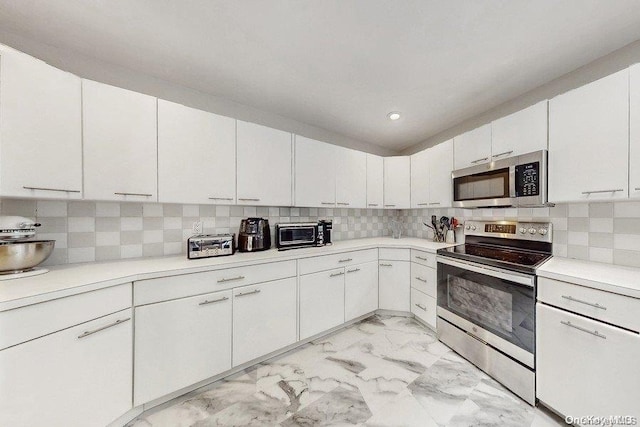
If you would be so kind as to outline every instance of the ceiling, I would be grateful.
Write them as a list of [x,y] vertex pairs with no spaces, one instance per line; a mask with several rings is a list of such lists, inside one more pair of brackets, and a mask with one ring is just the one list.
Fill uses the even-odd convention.
[[[562,75],[640,38],[640,1],[632,0],[243,0],[0,0],[0,27],[16,35],[62,48],[353,138],[399,151]],[[385,117],[391,111],[401,111],[402,118],[394,123]]]

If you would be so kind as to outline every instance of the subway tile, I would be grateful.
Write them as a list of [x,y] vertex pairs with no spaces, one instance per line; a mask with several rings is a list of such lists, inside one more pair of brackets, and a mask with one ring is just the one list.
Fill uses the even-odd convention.
[[554,241],[552,249],[553,256],[563,257],[567,257],[567,245],[565,244],[556,244]]
[[142,256],[143,252],[142,244],[133,244],[131,245],[124,245],[120,246],[120,255],[122,259],[135,258]]
[[139,230],[140,232],[143,228],[143,221],[142,217],[120,217],[120,231],[134,231]]
[[567,240],[569,245],[573,245],[588,246],[589,238],[589,233],[585,232],[569,231],[568,234],[568,238]]
[[143,230],[162,230],[164,225],[164,219],[161,217],[144,217],[143,220]]
[[214,205],[200,205],[199,208],[199,216],[202,217],[215,217],[216,215],[216,206]]
[[144,203],[142,206],[143,217],[161,217],[164,215],[163,212],[163,205],[159,203]]
[[629,266],[636,267],[640,267],[640,250],[632,250],[618,249],[614,249],[613,254],[613,263],[617,265]]
[[67,217],[40,217],[36,220],[42,225],[38,228],[38,233],[67,233]]
[[143,231],[121,231],[120,236],[121,245],[128,245],[143,244]]
[[532,209],[533,217],[536,218],[549,218],[550,216],[550,210],[547,206],[542,208],[534,208]]
[[162,243],[164,238],[164,234],[163,230],[146,230],[144,231],[143,232],[143,243],[145,244],[158,243]]
[[114,202],[96,202],[96,217],[120,217],[120,203]]
[[120,217],[141,217],[143,214],[143,204],[135,202],[124,202],[120,204]]
[[589,246],[593,248],[613,248],[613,233],[609,233],[589,232]]
[[640,235],[628,234],[614,234],[614,249],[620,249],[636,251],[640,251]]
[[143,256],[148,257],[163,256],[164,254],[164,244],[162,243],[149,243],[143,245]]
[[256,217],[257,215],[257,208],[255,207],[249,206],[245,206],[243,210],[243,215],[246,217]]
[[229,217],[230,215],[230,206],[224,205],[219,205],[217,206],[216,207],[216,217]]
[[613,218],[613,231],[618,234],[640,234],[640,216],[635,218]]
[[120,231],[120,226],[121,226],[119,217],[96,217],[95,222],[95,230],[98,232],[109,232]]
[[38,240],[55,240],[55,248],[59,248],[62,249],[67,248],[68,242],[68,233],[44,233],[38,232],[36,236]]
[[74,263],[91,262],[95,261],[95,247],[84,247],[82,248],[71,248],[67,249],[68,261],[70,263]]
[[68,203],[68,217],[96,217],[96,205],[94,202],[84,201],[72,201]]
[[95,217],[68,217],[68,232],[91,232],[95,231]]
[[107,261],[116,260],[120,259],[120,245],[114,245],[112,246],[99,246],[95,248],[95,255],[96,261]]
[[181,228],[184,229],[192,229],[193,225],[194,222],[198,222],[200,221],[200,217],[183,217],[182,219]]
[[230,209],[230,216],[235,217],[243,217],[244,215],[244,207],[242,206],[231,206]]
[[180,217],[164,217],[163,224],[163,229],[166,230],[171,230],[182,229],[182,218]]
[[182,208],[182,215],[180,216],[187,217],[198,217],[200,216],[200,212],[199,205],[183,205]]
[[613,249],[593,247],[589,247],[589,260],[595,262],[607,263],[611,264],[613,261]]
[[37,213],[37,217],[67,217],[67,201],[60,201],[38,200],[36,204]]
[[287,207],[281,207],[279,210],[279,216],[290,216],[290,213],[291,209]]
[[568,231],[572,232],[584,232],[589,231],[589,218],[575,217],[568,217]]
[[41,267],[52,266],[57,265],[68,264],[68,248],[54,248],[54,249],[48,258],[40,265]]
[[[318,216],[318,208],[309,208],[309,216]],[[272,213],[272,209],[278,209],[276,208],[270,208],[269,215],[271,216],[275,216],[279,215],[279,212],[277,211],[274,212],[276,213]],[[381,213],[384,211],[382,209],[378,211]]]
[[549,216],[552,218],[564,218],[568,216],[568,205],[564,204],[560,204],[549,208]]
[[595,232],[612,233],[614,230],[614,218],[589,218],[589,232]]
[[564,244],[566,245],[568,241],[568,232],[563,230],[554,230],[553,232],[552,239],[553,243]]
[[568,217],[585,217],[585,218],[589,216],[589,205],[586,203],[580,203],[578,204],[569,204],[568,207]]
[[589,246],[568,245],[567,252],[567,257],[575,259],[585,260],[589,260]]
[[163,215],[165,218],[168,217],[182,217],[182,205],[176,204],[163,204]]
[[640,201],[634,201],[632,202],[616,202],[614,205],[614,217],[624,217],[629,218],[636,217],[640,216]]
[[81,248],[94,247],[96,244],[96,237],[94,232],[69,232],[68,235],[68,248]]
[[567,231],[568,227],[568,218],[551,218],[550,221],[552,224],[553,231]]
[[589,203],[589,217],[594,218],[609,218],[613,217],[614,209],[614,204],[610,202],[606,203]]
[[[99,231],[95,233],[96,235],[96,246],[100,247],[101,246],[113,246],[120,245],[120,231]],[[119,258],[119,251],[118,256]]]
[[183,240],[182,235],[182,230],[180,229],[172,229],[168,230],[164,230],[163,233],[163,240],[165,243],[174,242],[180,242],[180,244]]
[[23,216],[32,219],[36,217],[36,200],[8,199],[3,199],[1,203],[0,214],[7,216]]
[[181,254],[183,246],[181,242],[165,242],[163,245],[163,249],[164,255],[174,255]]

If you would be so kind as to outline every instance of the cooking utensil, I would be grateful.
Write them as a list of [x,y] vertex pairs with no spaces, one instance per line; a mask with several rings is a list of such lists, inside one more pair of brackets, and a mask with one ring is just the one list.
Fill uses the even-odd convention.
[[17,273],[27,271],[33,268],[43,262],[49,257],[53,250],[55,245],[55,240],[42,240],[38,241],[22,241],[0,242],[0,274]]

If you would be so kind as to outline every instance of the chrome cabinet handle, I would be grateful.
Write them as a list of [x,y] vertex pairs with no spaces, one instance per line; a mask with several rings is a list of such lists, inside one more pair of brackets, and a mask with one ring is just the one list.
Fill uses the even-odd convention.
[[425,202],[423,203],[418,203],[417,206],[426,206],[430,204],[426,202]]
[[330,274],[330,277],[335,277],[340,276],[345,274],[344,272],[340,272],[338,273],[334,273]]
[[469,162],[473,164],[478,163],[480,162],[489,160],[488,156],[483,158],[482,158]]
[[417,256],[415,256],[415,258],[423,261],[428,261],[428,259],[423,257]]
[[356,269],[348,270],[347,269],[347,273],[351,273],[360,271],[360,268],[354,268]]
[[575,302],[587,305],[604,310],[607,310],[607,308],[597,303],[593,303],[578,299],[574,298],[575,297],[565,295],[561,295],[562,298]]
[[382,263],[380,264],[379,265],[379,266],[386,267],[391,267],[394,265],[386,263]]
[[491,157],[495,158],[499,157],[513,153],[513,150],[509,150],[511,151],[508,151],[494,155]]
[[429,205],[439,205],[442,203],[438,202],[431,202],[433,203],[429,203]]
[[136,196],[151,197],[152,195],[153,194],[143,193],[139,193],[121,192],[114,192],[115,195],[130,196]]
[[388,207],[394,207],[397,205],[393,204],[386,204],[383,206]]
[[260,198],[238,198],[239,201],[260,201]]
[[368,206],[372,206],[373,207],[378,206],[378,204],[368,204]]
[[347,258],[345,259],[340,259],[338,262],[340,263],[349,262],[353,260],[352,258]]
[[597,331],[592,331],[573,324],[569,321],[561,321],[559,322],[565,325],[590,334],[603,339],[606,339],[606,336],[601,334]]
[[236,294],[235,297],[238,297],[250,295],[259,293],[262,291],[259,289],[257,289],[252,291]]
[[420,277],[417,277],[416,275],[415,279],[422,282],[427,283],[428,281]]
[[234,198],[222,197],[210,197],[207,199],[212,200],[223,200],[232,201],[233,199]]
[[333,205],[336,203],[332,202],[321,202],[322,205]]
[[640,187],[636,187],[635,189],[634,187],[634,191],[640,191]]
[[423,311],[427,311],[426,306],[425,306],[421,304],[415,303],[417,304],[413,304],[417,307],[423,310]]
[[350,205],[349,204],[349,203],[342,202],[338,202],[337,205],[346,206]]
[[215,303],[224,301],[230,299],[226,296],[221,298],[213,300],[206,300],[199,303],[201,306]]
[[78,339],[81,339],[107,329],[113,327],[131,320],[131,317],[130,317],[123,319],[119,319],[112,323],[96,329],[90,331],[86,331],[81,334],[82,335],[77,336]]
[[597,190],[587,191],[583,191],[582,194],[586,195],[598,193],[609,193],[625,191],[622,189],[613,189],[611,190]]
[[227,282],[240,280],[245,279],[245,276],[241,276],[243,275],[235,277],[229,278],[224,278],[220,279],[216,282],[221,283]]
[[23,186],[23,189],[32,190],[50,191],[57,192],[75,193],[79,193],[82,191],[78,190],[58,189],[53,188],[35,187],[27,186]]

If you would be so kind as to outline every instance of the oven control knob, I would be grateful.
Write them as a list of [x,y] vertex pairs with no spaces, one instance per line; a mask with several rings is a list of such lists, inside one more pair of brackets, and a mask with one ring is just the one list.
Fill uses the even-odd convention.
[[468,230],[472,229],[471,228],[471,226],[470,225],[466,225],[465,229]]
[[529,231],[529,233],[533,235],[536,234],[537,230],[535,228],[531,228],[527,231]]
[[521,234],[526,234],[527,230],[527,229],[523,227],[519,229],[519,230]]
[[476,226],[475,225],[471,225],[471,230],[474,231],[476,230]]
[[541,235],[546,235],[547,233],[547,229],[541,228],[538,230],[538,233]]

